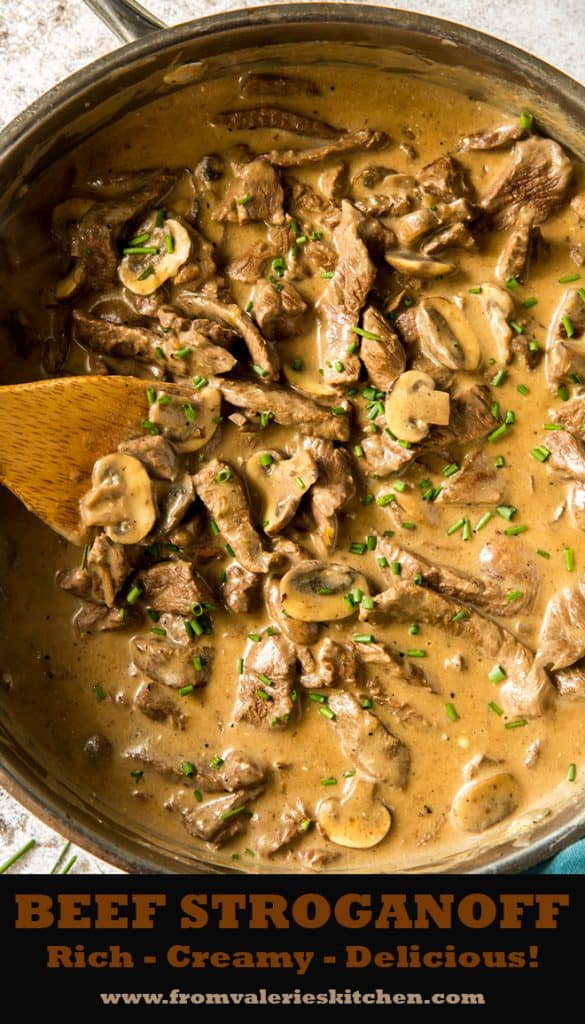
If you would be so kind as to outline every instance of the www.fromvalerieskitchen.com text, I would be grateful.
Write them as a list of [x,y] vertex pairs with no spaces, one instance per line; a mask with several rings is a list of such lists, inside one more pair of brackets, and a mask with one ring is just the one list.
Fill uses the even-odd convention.
[[378,988],[372,991],[331,988],[322,992],[305,992],[298,989],[288,992],[278,992],[261,989],[254,991],[236,993],[216,992],[196,992],[188,993],[175,989],[167,993],[134,993],[128,992],[100,993],[99,997],[103,1005],[296,1005],[441,1005],[462,1006],[486,1005],[484,993],[437,992],[429,994],[417,993],[390,993]]

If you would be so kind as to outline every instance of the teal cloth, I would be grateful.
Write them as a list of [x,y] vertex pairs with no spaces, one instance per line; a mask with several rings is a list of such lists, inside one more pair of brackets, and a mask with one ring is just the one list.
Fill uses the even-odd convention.
[[582,839],[561,852],[552,858],[538,865],[531,870],[528,874],[545,874],[574,875],[585,874],[585,839]]

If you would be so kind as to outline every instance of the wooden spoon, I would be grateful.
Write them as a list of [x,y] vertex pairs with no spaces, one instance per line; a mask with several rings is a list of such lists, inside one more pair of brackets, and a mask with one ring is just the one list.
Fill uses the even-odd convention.
[[[88,534],[80,519],[79,500],[89,490],[94,462],[106,454],[114,452],[121,441],[145,435],[143,421],[148,417],[147,387],[159,388],[160,384],[132,377],[112,376],[79,376],[0,387],[0,482],[10,489],[30,510],[54,530],[75,544],[85,543]],[[185,389],[164,383],[165,391],[185,394]]]

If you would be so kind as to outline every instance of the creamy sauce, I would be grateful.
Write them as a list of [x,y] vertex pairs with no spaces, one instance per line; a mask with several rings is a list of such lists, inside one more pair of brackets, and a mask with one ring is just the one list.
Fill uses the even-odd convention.
[[[487,678],[494,664],[466,642],[425,623],[375,624],[375,639],[400,652],[416,649],[434,690],[391,683],[385,694],[404,706],[399,711],[374,700],[374,712],[411,750],[409,783],[386,798],[394,821],[386,838],[373,849],[346,849],[329,842],[316,828],[317,806],[325,797],[340,796],[355,766],[341,750],[336,731],[304,693],[302,718],[277,733],[232,721],[239,660],[249,646],[246,634],[263,631],[273,623],[265,612],[244,616],[218,609],[213,615],[214,671],[209,685],[177,700],[188,721],[184,730],[146,719],[132,703],[142,677],[129,664],[128,631],[77,638],[69,624],[77,602],[55,584],[57,570],[79,564],[79,554],[38,523],[8,495],[3,493],[1,659],[7,685],[0,690],[2,709],[13,729],[48,768],[105,815],[181,854],[247,870],[263,869],[254,840],[276,824],[283,809],[300,798],[311,823],[304,835],[269,860],[280,870],[303,870],[296,854],[302,847],[335,853],[331,870],[410,870],[494,842],[511,827],[510,817],[478,836],[456,829],[450,809],[465,778],[464,768],[477,754],[489,757],[492,771],[508,771],[518,782],[521,798],[513,821],[527,822],[567,799],[576,785],[565,780],[573,762],[579,779],[585,759],[585,717],[582,703],[561,697],[545,714],[511,730],[487,705],[498,700],[498,687]],[[322,95],[290,97],[290,108],[345,129],[380,128],[393,139],[388,151],[347,155],[351,174],[379,162],[407,175],[455,148],[462,136],[501,125],[504,115],[486,104],[400,74],[384,77],[363,69],[358,90],[350,70],[324,65],[317,78]],[[515,539],[542,577],[532,612],[500,621],[535,651],[544,611],[555,590],[582,577],[584,556],[581,535],[556,514],[566,487],[528,453],[543,442],[543,425],[561,402],[547,391],[542,363],[532,372],[516,359],[492,397],[516,415],[515,425],[499,442],[485,445],[490,460],[503,455],[504,504],[518,508],[514,521],[529,528]],[[461,514],[476,524],[487,508],[421,503],[420,482],[427,478],[440,485],[444,467],[465,454],[454,444],[420,459],[385,480],[365,481],[343,515],[334,559],[367,575],[373,594],[387,586],[375,551],[351,555],[349,544],[392,528],[394,542],[477,577],[481,572],[478,557],[482,545],[511,525],[497,514],[466,543],[461,532],[446,533]],[[76,193],[100,171],[126,171],[164,165],[193,168],[206,152],[220,152],[245,138],[208,124],[211,114],[240,105],[235,79],[196,84],[130,114],[71,154]],[[178,786],[146,766],[138,782],[124,752],[146,740],[151,751],[172,764],[205,760],[235,748],[273,769],[243,833],[215,852],[186,835],[179,815],[167,811],[164,804]],[[44,337],[51,313],[37,298],[57,276],[55,254],[48,240],[45,220],[21,219],[7,230],[7,248],[22,255],[10,277],[0,263],[0,311],[22,309]],[[544,347],[546,329],[564,288],[557,279],[578,270],[568,257],[568,244],[585,243],[584,227],[566,205],[542,226],[550,254],[534,261],[520,297],[536,296],[533,337]],[[482,231],[474,252],[453,251],[461,271],[427,289],[432,294],[462,293],[490,279],[507,233]],[[291,447],[291,430],[272,424],[259,437],[223,423],[219,445],[222,457],[237,468],[257,449]],[[278,344],[283,365],[302,357],[304,386],[319,388],[319,348],[313,331]],[[509,149],[459,154],[478,192],[483,192],[509,158]],[[34,349],[26,361],[13,357],[7,335],[1,356],[3,380],[31,379],[39,373]],[[264,225],[230,226],[223,262],[266,235]],[[312,143],[260,129],[245,140],[257,152]],[[83,750],[86,739],[97,732],[112,742],[113,756],[94,763]],[[365,494],[392,492],[404,510],[401,520],[416,527],[402,528],[393,508],[361,503]],[[313,306],[328,285],[319,273],[295,283],[306,302]],[[322,636],[342,640],[371,627],[346,621],[331,622]],[[75,345],[66,365],[69,373],[93,368],[91,357]],[[367,666],[368,688],[360,686],[360,698],[384,686],[385,668]],[[233,281],[233,296],[242,309],[249,302],[252,286]],[[294,176],[316,186],[322,166],[293,169]],[[224,564],[219,561],[201,572],[216,586]],[[523,764],[534,741],[540,741],[539,756],[531,769]],[[575,571],[568,574],[563,553],[567,547],[575,551]],[[42,201],[48,207],[69,194],[64,190]],[[574,191],[585,184],[582,166],[577,168]],[[397,479],[406,482],[405,490],[392,491]],[[197,784],[185,778],[187,793]],[[324,790],[323,779],[338,780]],[[106,696],[96,699],[96,683]],[[463,670],[452,667],[460,655]]]

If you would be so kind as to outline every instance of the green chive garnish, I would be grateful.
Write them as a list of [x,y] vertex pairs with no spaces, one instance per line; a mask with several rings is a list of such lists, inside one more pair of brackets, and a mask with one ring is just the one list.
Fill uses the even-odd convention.
[[570,572],[574,571],[575,565],[575,557],[573,548],[569,547],[565,548],[563,553],[565,568]]
[[459,716],[457,711],[453,703],[447,703],[445,706],[445,710],[448,718],[454,722],[458,720]]
[[494,665],[492,669],[489,671],[488,676],[489,681],[496,684],[501,682],[507,678],[507,674],[505,670],[502,666],[498,665]]

